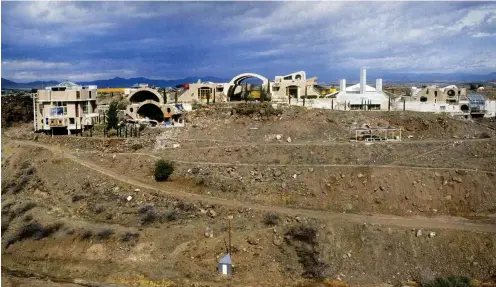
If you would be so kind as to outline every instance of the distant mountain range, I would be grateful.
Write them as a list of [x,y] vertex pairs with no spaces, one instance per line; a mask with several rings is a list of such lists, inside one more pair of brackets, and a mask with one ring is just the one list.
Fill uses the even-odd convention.
[[[146,83],[151,86],[162,87],[172,87],[187,83],[196,83],[199,79],[203,82],[228,82],[231,80],[209,76],[205,77],[189,77],[181,79],[169,80],[162,80],[150,79],[141,77],[137,78],[130,78],[128,79],[117,77],[111,79],[81,82],[77,82],[77,84],[84,85],[96,85],[100,88],[123,88],[130,87],[138,83]],[[2,89],[22,89],[43,88],[43,87],[56,85],[62,81],[37,81],[25,83],[18,83],[7,79],[1,78]]]
[[[367,83],[375,83],[375,78],[382,78],[385,84],[388,82],[395,83],[416,83],[457,82],[483,82],[496,81],[496,72],[491,74],[483,75],[463,73],[455,73],[447,74],[435,73],[429,74],[407,73],[397,73],[377,72],[371,70],[367,72]],[[203,83],[208,81],[220,83],[229,82],[230,79],[221,78],[210,76],[204,77],[189,77],[181,79],[169,80],[164,80],[150,79],[142,77],[128,79],[117,77],[111,79],[81,82],[76,82],[81,85],[96,85],[100,88],[117,88],[130,87],[135,84],[140,83],[146,83],[151,86],[162,87],[172,87],[187,83],[195,83],[200,79]],[[37,81],[25,83],[18,83],[2,78],[1,83],[2,89],[26,89],[41,88],[47,86],[55,85],[63,81]],[[357,74],[343,75],[348,80],[356,80]]]

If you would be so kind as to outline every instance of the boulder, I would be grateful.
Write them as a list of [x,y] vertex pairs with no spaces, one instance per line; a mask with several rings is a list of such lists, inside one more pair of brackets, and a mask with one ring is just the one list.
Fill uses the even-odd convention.
[[259,239],[255,237],[251,236],[250,236],[247,238],[247,242],[251,245],[258,245],[259,243]]
[[213,236],[213,229],[211,227],[207,227],[205,231],[204,236],[207,238],[212,238]]
[[213,209],[208,209],[207,211],[207,215],[210,217],[214,218],[218,215],[217,214]]

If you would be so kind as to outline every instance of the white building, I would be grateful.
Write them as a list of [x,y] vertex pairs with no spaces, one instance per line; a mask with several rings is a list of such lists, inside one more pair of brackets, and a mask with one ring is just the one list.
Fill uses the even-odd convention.
[[346,79],[340,80],[340,89],[335,94],[336,99],[334,105],[334,109],[341,110],[388,110],[389,104],[389,97],[382,91],[382,79],[377,79],[375,87],[367,85],[366,76],[366,69],[362,68],[360,72],[360,83],[359,83],[346,87]]

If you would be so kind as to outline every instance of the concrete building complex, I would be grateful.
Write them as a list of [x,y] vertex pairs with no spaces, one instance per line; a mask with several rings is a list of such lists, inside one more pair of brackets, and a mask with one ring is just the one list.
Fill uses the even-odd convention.
[[[353,111],[359,110],[366,111],[395,111],[446,112],[454,115],[496,117],[496,101],[491,101],[476,93],[467,93],[466,88],[460,88],[454,85],[442,87],[431,85],[420,88],[412,87],[410,96],[396,96],[383,90],[382,79],[376,79],[374,87],[367,84],[367,69],[360,69],[360,82],[348,86],[346,79],[340,79],[339,90],[319,86],[315,78],[308,78],[303,70],[283,76],[276,76],[273,81],[257,73],[243,73],[234,77],[227,83],[202,82],[199,80],[195,83],[186,83],[175,88],[160,88],[150,87],[146,84],[137,84],[132,87],[123,89],[125,98],[130,102],[122,113],[126,117],[132,119],[149,119],[167,123],[176,123],[184,111],[191,110],[195,103],[221,103],[246,100],[248,94],[251,100],[266,100],[275,104],[280,103],[318,108]],[[69,134],[92,127],[98,117],[96,100],[98,91],[96,86],[82,86],[69,82],[64,82],[58,85],[39,90],[34,98],[34,130],[46,132],[65,128]],[[250,78],[257,78],[261,84],[249,84],[244,81]]]
[[39,131],[52,132],[56,129],[66,129],[69,134],[74,131],[78,131],[92,127],[94,123],[94,118],[98,117],[98,114],[94,112],[96,108],[97,86],[82,86],[69,82],[64,82],[57,85],[38,90],[37,94],[33,98],[34,102],[33,106],[34,110],[34,130]]

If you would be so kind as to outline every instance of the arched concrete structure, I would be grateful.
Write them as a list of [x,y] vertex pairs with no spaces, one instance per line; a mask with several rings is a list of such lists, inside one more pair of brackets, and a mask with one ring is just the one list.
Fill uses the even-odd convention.
[[240,85],[240,82],[246,79],[251,78],[257,78],[261,80],[262,80],[262,87],[266,87],[268,85],[269,81],[267,78],[255,73],[244,73],[236,76],[227,84],[224,87],[224,92],[227,96],[229,99],[233,95],[236,88],[236,87]]
[[139,104],[140,105],[136,107],[135,113],[140,115],[160,122],[163,121],[164,117],[164,112],[161,105],[156,102],[151,100],[147,100]]
[[130,94],[128,98],[131,103],[140,103],[145,101],[150,100],[156,101],[162,104],[164,103],[163,96],[156,91],[156,90],[149,88],[140,88]]

